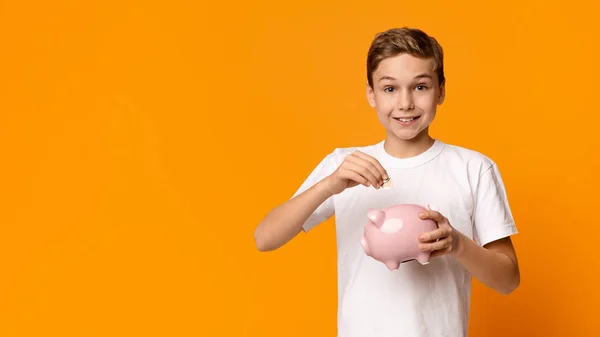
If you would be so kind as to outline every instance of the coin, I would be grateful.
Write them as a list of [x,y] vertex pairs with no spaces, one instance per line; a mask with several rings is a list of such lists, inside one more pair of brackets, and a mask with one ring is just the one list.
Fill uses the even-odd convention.
[[392,184],[391,182],[391,178],[387,177],[389,178],[385,180],[384,179],[382,187],[383,189],[387,189],[391,188]]

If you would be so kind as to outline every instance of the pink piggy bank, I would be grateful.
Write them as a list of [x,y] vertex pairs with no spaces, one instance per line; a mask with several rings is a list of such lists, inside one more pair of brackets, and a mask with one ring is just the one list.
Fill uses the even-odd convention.
[[393,270],[398,269],[401,263],[415,259],[422,265],[428,264],[431,252],[424,252],[419,249],[419,243],[418,236],[422,233],[431,231],[438,228],[437,223],[432,220],[422,220],[418,217],[419,213],[427,210],[421,206],[410,204],[400,204],[380,210],[374,209],[369,209],[367,216],[369,220],[365,227],[364,235],[361,239],[361,243],[366,254],[374,259],[384,263],[389,270]]

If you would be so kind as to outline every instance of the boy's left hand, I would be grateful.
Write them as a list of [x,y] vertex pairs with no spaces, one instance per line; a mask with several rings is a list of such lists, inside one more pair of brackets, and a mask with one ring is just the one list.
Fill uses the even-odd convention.
[[420,244],[419,247],[422,251],[431,251],[431,257],[435,257],[443,255],[456,253],[459,249],[460,245],[461,234],[453,228],[448,219],[438,212],[433,210],[429,210],[419,214],[420,219],[430,219],[437,222],[438,226],[438,229],[426,233],[422,233],[419,237]]

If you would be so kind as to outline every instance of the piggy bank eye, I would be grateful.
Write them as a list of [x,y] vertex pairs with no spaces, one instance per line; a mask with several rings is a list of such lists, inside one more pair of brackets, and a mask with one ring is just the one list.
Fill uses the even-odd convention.
[[401,230],[403,226],[403,221],[399,218],[390,218],[385,221],[382,226],[380,230],[381,232],[388,233],[395,233]]

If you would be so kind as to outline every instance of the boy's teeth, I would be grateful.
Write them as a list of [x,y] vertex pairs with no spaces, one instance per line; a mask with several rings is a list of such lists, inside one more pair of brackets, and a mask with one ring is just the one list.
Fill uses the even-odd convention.
[[415,119],[414,117],[412,118],[399,118],[400,121],[405,122],[409,122]]

